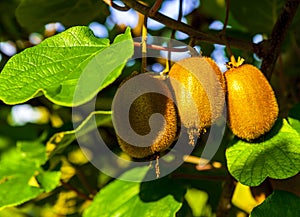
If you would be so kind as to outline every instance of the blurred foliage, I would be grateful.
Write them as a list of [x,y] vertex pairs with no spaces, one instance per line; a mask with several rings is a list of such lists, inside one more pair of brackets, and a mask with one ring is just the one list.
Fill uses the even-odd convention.
[[[168,176],[151,182],[133,183],[114,179],[101,172],[88,161],[88,156],[80,148],[75,139],[74,133],[87,134],[79,128],[87,123],[95,116],[98,130],[111,150],[120,154],[109,114],[114,94],[125,77],[135,70],[140,70],[141,63],[138,59],[131,65],[124,65],[131,51],[119,49],[109,60],[124,55],[121,68],[116,72],[111,74],[110,81],[93,95],[97,94],[95,108],[99,113],[90,114],[80,114],[73,119],[71,109],[64,104],[41,95],[32,94],[22,101],[43,110],[45,119],[32,123],[28,122],[21,126],[12,122],[12,106],[0,101],[0,217],[14,216],[19,217],[31,217],[126,216],[163,216],[191,217],[196,216],[215,216],[222,193],[224,181],[229,175],[226,164],[225,150],[234,157],[229,160],[229,170],[241,183],[249,185],[258,185],[271,174],[277,174],[272,178],[287,178],[299,172],[299,166],[295,159],[299,159],[299,136],[296,132],[300,133],[300,72],[300,12],[298,11],[281,49],[271,82],[277,97],[284,126],[275,127],[262,146],[261,141],[256,144],[250,144],[244,141],[233,139],[227,130],[220,148],[212,160],[222,166],[215,168],[212,162],[206,171],[190,163],[185,163]],[[73,27],[78,25],[87,26],[94,21],[104,25],[109,35],[107,39],[99,39],[91,35],[79,43],[88,44],[89,40],[106,42],[107,46],[115,40],[117,36],[125,33],[127,26],[113,22],[111,15],[111,8],[101,0],[48,1],[44,0],[0,0],[0,42],[9,42],[20,56],[11,57],[0,45],[0,70],[14,76],[17,83],[19,71],[11,74],[11,69],[3,69],[9,60],[18,59],[20,69],[29,57],[34,62],[35,56],[48,41],[44,41],[39,45],[35,45],[30,39],[31,33],[38,33],[43,41],[48,38],[58,44],[64,40],[58,34],[61,30],[53,28],[45,28],[46,24],[60,23],[66,28],[80,28],[89,33],[88,27]],[[231,0],[227,34],[234,38],[252,41],[255,35],[260,34],[264,39],[268,38],[285,2],[281,0],[243,1]],[[226,0],[201,0],[199,6],[185,16],[187,23],[197,30],[213,35],[221,30],[211,29],[211,24],[215,21],[224,22],[226,13]],[[251,216],[279,216],[299,216],[299,197],[291,193],[276,191],[255,209]],[[247,216],[257,201],[249,194],[249,187],[235,194],[230,216]],[[232,48],[234,54],[245,58],[246,62],[259,66],[261,62],[256,55],[248,51]],[[217,57],[224,54],[212,55],[216,50],[214,44],[199,41],[196,45],[200,46],[202,55]],[[149,30],[150,35],[170,37],[172,30],[165,26],[157,30]],[[132,37],[141,35],[143,16],[138,15],[138,25],[132,28]],[[202,137],[191,155],[200,157],[204,147]],[[87,54],[92,48],[88,47],[77,52],[70,51],[69,55]],[[24,85],[45,84],[42,76],[35,80]],[[278,153],[273,150],[281,150],[281,146],[288,141],[290,149]],[[7,99],[18,103],[15,92],[7,94]],[[128,171],[138,174],[142,180],[147,171]],[[146,5],[153,6],[155,0],[142,0]],[[118,162],[102,161],[113,168]],[[163,63],[157,59],[151,59],[149,69],[156,62]],[[70,67],[80,65],[81,61],[70,62]],[[5,95],[4,80],[0,85],[3,96]],[[53,90],[55,84],[61,86],[55,79],[49,88]],[[50,57],[61,52],[52,50]],[[15,89],[16,83],[6,85]],[[24,50],[31,55],[21,56]],[[105,65],[109,62],[106,58],[101,64]],[[242,199],[246,196],[251,199],[247,201]],[[42,71],[32,71],[37,75]],[[188,43],[190,38],[181,41]],[[188,6],[190,1],[184,0]],[[263,163],[269,163],[267,168]],[[68,67],[63,63],[61,67]],[[53,97],[58,97],[54,92]],[[262,155],[262,159],[256,160]]]

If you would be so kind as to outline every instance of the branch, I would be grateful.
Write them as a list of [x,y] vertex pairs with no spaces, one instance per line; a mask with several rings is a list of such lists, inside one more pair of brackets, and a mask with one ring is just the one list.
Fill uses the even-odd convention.
[[[225,0],[226,4],[226,13],[224,22],[222,31],[219,33],[221,37],[225,38],[226,41],[226,32],[228,24],[230,11],[230,0]],[[231,45],[230,45],[227,40],[226,43],[226,48],[229,55],[229,57],[233,56],[233,53],[231,49]]]
[[152,7],[151,8],[149,12],[150,17],[151,16],[154,16],[156,14],[160,7],[163,1],[164,0],[156,0],[156,1]]
[[224,182],[223,191],[222,191],[218,206],[217,210],[216,217],[227,217],[232,206],[231,202],[232,198],[235,188],[235,181],[230,175],[227,180]]
[[199,180],[203,180],[218,181],[222,181],[226,180],[227,177],[223,176],[212,176],[208,175],[194,174],[179,173],[175,173],[171,175],[172,178],[179,179],[186,179],[193,180],[191,179]]
[[65,187],[67,189],[75,192],[79,198],[81,198],[85,200],[92,200],[92,198],[85,194],[81,192],[76,188],[68,183],[67,183],[62,180],[60,180],[61,183],[63,187]]
[[210,34],[199,31],[186,24],[172,19],[158,12],[154,13],[149,13],[151,12],[151,8],[142,4],[137,1],[131,0],[122,0],[126,6],[135,10],[165,25],[170,28],[183,32],[187,34],[192,38],[200,41],[217,44],[228,45],[242,50],[249,51],[255,53],[263,59],[261,70],[269,80],[271,76],[277,59],[281,49],[281,46],[284,40],[298,8],[300,0],[287,0],[285,4],[282,12],[278,18],[275,24],[273,29],[269,40],[265,40],[259,44],[255,44],[251,42],[223,35],[223,34]]
[[209,34],[196,30],[190,26],[186,24],[172,19],[158,12],[154,14],[150,13],[151,8],[142,4],[137,1],[133,0],[122,0],[124,4],[133,9],[167,26],[172,29],[178,30],[189,35],[192,38],[203,41],[204,42],[227,45],[226,44],[226,40],[232,46],[242,50],[245,50],[250,51],[256,53],[259,51],[259,45],[255,44],[251,42],[230,37],[226,36],[225,38],[220,36],[219,34]]
[[228,25],[230,10],[230,0],[226,0],[226,13],[224,22],[222,32],[226,33],[226,30]]
[[82,171],[82,170],[78,168],[74,168],[76,169],[76,174],[80,181],[83,185],[90,195],[95,195],[97,193],[96,189],[93,189],[93,188],[89,183],[86,176],[85,175]]
[[271,76],[281,49],[282,44],[285,38],[289,28],[292,22],[298,8],[300,1],[300,0],[287,0],[283,8],[282,12],[278,18],[274,26],[269,40],[261,44],[263,49],[262,50],[262,54],[258,56],[262,56],[263,58],[261,69],[269,80]]
[[[155,45],[147,44],[147,48],[149,49],[156,50],[164,51],[177,52],[185,52],[189,51],[189,48],[185,47],[180,48],[172,47],[174,48],[164,47],[159,45]],[[136,47],[140,47],[142,46],[141,43],[142,42],[134,42],[134,46]]]

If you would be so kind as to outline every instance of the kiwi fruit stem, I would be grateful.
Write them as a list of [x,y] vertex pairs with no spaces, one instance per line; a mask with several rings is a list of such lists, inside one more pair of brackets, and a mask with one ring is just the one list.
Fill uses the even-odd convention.
[[235,68],[239,67],[240,66],[244,63],[244,59],[240,57],[239,56],[237,62],[235,58],[233,55],[230,57],[230,62],[227,63],[226,66],[228,69]]

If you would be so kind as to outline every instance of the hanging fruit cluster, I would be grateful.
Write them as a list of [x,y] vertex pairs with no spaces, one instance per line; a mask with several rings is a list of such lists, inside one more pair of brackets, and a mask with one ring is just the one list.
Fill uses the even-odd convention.
[[[148,143],[148,147],[139,147],[124,141],[121,137],[117,136],[121,149],[132,157],[137,158],[145,158],[151,156],[157,156],[171,146],[178,134],[178,128],[177,123],[181,123],[180,128],[186,128],[190,138],[189,143],[194,146],[194,138],[199,136],[221,116],[225,105],[227,106],[228,122],[228,126],[235,135],[246,140],[252,140],[261,136],[270,130],[276,121],[278,114],[278,107],[275,95],[269,83],[262,73],[259,69],[249,64],[242,64],[243,60],[239,58],[237,62],[232,56],[231,62],[227,64],[228,70],[223,74],[213,60],[207,57],[190,57],[177,62],[172,66],[167,77],[160,76],[148,75],[155,87],[164,89],[165,94],[151,93],[144,94],[136,99],[132,105],[129,114],[129,121],[133,130],[142,135],[146,135],[150,132],[149,123],[149,118],[155,113],[159,113],[164,117],[164,121],[155,135]],[[171,100],[174,95],[175,101]]]

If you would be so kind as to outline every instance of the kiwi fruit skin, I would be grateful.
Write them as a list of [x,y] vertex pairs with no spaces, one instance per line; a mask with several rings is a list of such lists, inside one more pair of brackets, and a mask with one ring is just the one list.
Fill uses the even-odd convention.
[[176,107],[172,99],[171,93],[163,77],[158,75],[147,73],[152,82],[154,89],[158,88],[163,91],[165,95],[158,93],[152,92],[143,94],[136,99],[131,105],[129,112],[129,121],[132,128],[137,134],[142,135],[147,135],[151,130],[149,124],[150,117],[155,113],[160,113],[163,117],[165,121],[164,123],[156,123],[161,124],[158,131],[153,138],[149,141],[149,145],[146,147],[141,147],[130,144],[126,142],[121,138],[117,134],[117,139],[121,149],[130,156],[134,158],[140,158],[138,159],[147,158],[156,155],[168,149],[171,145],[175,139],[177,131],[177,114]]
[[183,59],[175,63],[171,68],[169,74],[171,81],[179,112],[179,115],[181,119],[181,123],[187,128],[192,128],[196,129],[200,132],[211,125],[220,115],[223,111],[225,102],[225,89],[226,89],[224,76],[215,62],[210,57],[202,57],[194,57]]
[[273,90],[268,81],[260,70],[254,66],[249,64],[243,64],[243,65],[229,69],[224,73],[227,86],[227,98],[228,120],[228,124],[233,133],[237,136],[241,138],[249,141],[257,138],[269,131],[274,124],[278,116],[279,110],[276,98]]

